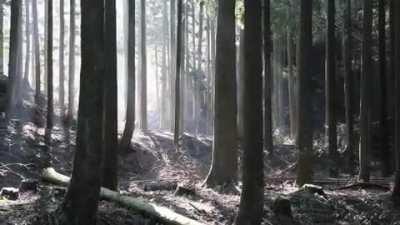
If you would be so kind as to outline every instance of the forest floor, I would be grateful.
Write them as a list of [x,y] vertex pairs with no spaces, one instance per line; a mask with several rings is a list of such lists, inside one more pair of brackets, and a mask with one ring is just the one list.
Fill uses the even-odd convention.
[[[130,151],[121,153],[120,168],[120,188],[122,193],[126,195],[140,197],[152,202],[168,207],[179,213],[208,224],[231,224],[237,212],[240,197],[239,192],[240,188],[226,190],[223,186],[212,189],[204,187],[202,183],[207,174],[211,159],[211,139],[203,137],[184,136],[182,148],[178,153],[174,148],[171,133],[155,132],[136,133]],[[344,176],[339,179],[321,179],[326,176],[326,167],[321,163],[317,166],[316,183],[322,187],[322,191],[312,188],[299,189],[294,184],[296,149],[291,145],[278,145],[272,158],[265,157],[266,172],[265,205],[264,225],[289,225],[293,224],[304,225],[400,225],[400,210],[395,208],[390,200],[389,186],[391,179],[373,179],[377,185],[365,186],[345,186],[352,183],[352,178]],[[47,150],[44,140],[44,129],[37,128],[32,122],[15,120],[10,123],[1,118],[0,123],[0,187],[11,187],[18,188],[22,180],[39,180],[38,191],[20,191],[18,199],[12,200],[0,197],[0,225],[46,224],[42,219],[41,215],[56,209],[61,202],[66,188],[40,182],[40,173]],[[73,130],[66,130],[56,126],[52,135],[52,142],[50,150],[51,164],[57,171],[67,175],[71,174],[75,135]],[[100,225],[130,225],[161,224],[144,215],[121,207],[110,202],[100,201],[98,219]],[[286,199],[290,202],[293,218],[277,216],[275,212],[278,206],[276,199]]]

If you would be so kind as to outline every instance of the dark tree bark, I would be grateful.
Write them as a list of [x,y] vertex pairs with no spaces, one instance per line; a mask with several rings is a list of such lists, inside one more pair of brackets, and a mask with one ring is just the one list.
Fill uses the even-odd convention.
[[4,75],[5,71],[4,70],[4,1],[0,1],[0,75]]
[[263,169],[263,132],[262,91],[262,9],[260,0],[244,1],[245,12],[244,21],[244,64],[243,91],[242,96],[243,106],[242,110],[243,130],[243,154],[242,158],[243,162],[243,169],[242,180],[243,184],[238,215],[235,224],[240,225],[257,225],[261,224],[263,213],[264,180]]
[[237,132],[237,108],[236,85],[236,58],[235,35],[235,2],[228,0],[218,0],[218,16],[216,52],[215,91],[215,98],[214,106],[215,110],[214,121],[214,136],[212,160],[212,164],[208,176],[205,183],[210,186],[233,184],[237,182],[238,153]]
[[370,139],[370,124],[371,116],[370,103],[372,95],[369,93],[372,91],[370,81],[371,83],[372,59],[371,51],[372,35],[372,0],[364,0],[363,29],[362,54],[362,63],[361,86],[361,95],[360,118],[360,143],[359,160],[360,164],[359,177],[360,180],[368,182],[370,174],[369,171],[369,164],[370,144],[372,143]]
[[352,67],[352,35],[351,4],[351,0],[346,0],[344,15],[343,44],[344,71],[344,80],[345,102],[346,129],[345,133],[347,148],[346,147],[347,157],[347,166],[349,171],[352,172],[355,165],[355,154],[354,131],[354,81]]
[[202,57],[203,59],[202,50],[203,37],[204,29],[203,23],[204,21],[204,6],[205,2],[204,1],[200,1],[199,6],[200,4],[199,17],[199,36],[197,50],[197,55],[198,59],[197,64],[197,70],[202,71]]
[[81,225],[96,224],[96,217],[101,181],[102,141],[102,120],[104,57],[103,46],[104,44],[103,35],[104,11],[104,1],[81,0],[81,13],[82,17],[81,24],[81,43],[82,63],[80,85],[80,92],[77,135],[77,145],[74,160],[74,164],[71,181],[63,203],[60,209],[58,217],[61,225]]
[[69,71],[68,92],[68,122],[70,126],[73,120],[75,104],[74,105],[75,97],[75,38],[76,40],[75,32],[76,28],[75,15],[75,0],[70,0],[70,13],[69,18],[70,24],[69,51]]
[[297,130],[297,145],[299,150],[297,174],[297,179],[296,181],[297,185],[301,186],[312,181],[313,173],[313,129],[311,120],[312,112],[312,101],[311,101],[313,92],[312,85],[312,79],[310,71],[312,67],[312,62],[310,57],[312,45],[312,0],[301,0],[300,7],[300,20],[298,62],[298,102],[297,123],[298,121]]
[[38,22],[37,1],[38,0],[32,0],[32,8],[33,38],[34,51],[35,67],[35,103],[38,104],[39,102],[39,98],[41,91],[41,71],[40,48],[39,37]]
[[337,136],[336,103],[336,65],[335,26],[335,0],[328,0],[328,6],[327,11],[328,17],[327,21],[326,46],[326,73],[325,84],[326,92],[325,90],[326,100],[325,98],[326,106],[325,110],[326,112],[326,121],[327,125],[326,129],[326,133],[328,144],[328,149],[330,162],[330,176],[336,177],[338,174],[336,166],[338,161],[337,142]]
[[47,43],[47,117],[46,130],[51,130],[53,126],[53,0],[48,0],[47,7],[48,14]]
[[290,27],[288,27],[287,36],[287,43],[288,65],[288,71],[289,75],[288,80],[289,107],[290,129],[290,134],[291,138],[296,139],[297,131],[296,125],[297,125],[296,117],[297,111],[296,96],[296,76],[293,68],[294,68],[295,63],[294,62],[295,59],[294,54],[295,56],[294,41],[293,33],[290,29]]
[[140,101],[140,121],[139,125],[141,130],[145,131],[148,129],[147,118],[147,65],[146,42],[146,2],[145,0],[141,0],[140,3],[141,3],[140,18],[141,18],[140,23],[140,32],[141,30],[140,39],[140,81],[139,85]]
[[182,36],[183,38],[182,27],[183,23],[182,19],[182,15],[183,5],[182,0],[177,0],[177,30],[176,35],[177,33],[176,40],[176,64],[175,87],[175,105],[174,132],[174,142],[176,149],[179,149],[179,141],[181,134],[180,126],[181,120],[181,74],[182,70],[181,66],[182,62]]
[[8,105],[7,106],[7,112],[9,119],[13,115],[15,107],[18,102],[18,85],[21,81],[22,75],[19,70],[19,62],[18,64],[19,59],[20,49],[22,48],[21,43],[19,40],[22,35],[22,30],[20,29],[22,16],[22,0],[13,0],[11,3],[11,20],[10,33],[9,56],[9,66],[8,70],[9,82],[9,86],[7,90]]
[[62,118],[63,116],[64,118],[66,109],[65,108],[65,87],[64,82],[65,78],[65,74],[64,69],[65,71],[64,62],[64,51],[65,29],[64,8],[64,0],[60,0],[60,14],[59,35],[59,94],[60,114]]
[[272,117],[272,71],[271,60],[272,44],[271,33],[270,10],[270,0],[264,0],[263,15],[263,20],[264,24],[263,24],[264,54],[264,147],[271,155],[273,152]]
[[[395,182],[393,190],[393,198],[396,204],[396,205],[400,205],[400,75],[399,77],[400,71],[400,63],[394,63],[395,85],[395,134],[394,138],[395,142],[394,149],[395,149],[396,169],[396,173]],[[393,41],[394,45],[394,57],[392,60],[398,60],[400,57],[400,1],[392,0],[393,13],[394,19],[393,17],[394,39]]]
[[174,129],[174,125],[173,122],[175,118],[175,86],[176,64],[176,12],[176,0],[170,0],[170,25],[169,23],[170,31],[170,39],[169,64],[170,62],[169,69],[169,78],[168,80],[169,84],[170,106],[169,111],[170,115],[169,120],[171,121],[170,124],[170,129],[172,133]]
[[128,1],[128,57],[127,62],[128,60],[128,71],[127,94],[127,104],[126,119],[124,131],[120,143],[120,149],[124,150],[128,149],[129,145],[130,145],[134,130],[135,126],[135,101],[136,103],[135,94],[136,89],[135,86],[135,27],[135,1]]
[[118,99],[117,94],[117,54],[116,47],[117,49],[116,36],[116,5],[115,0],[105,0],[104,46],[104,53],[107,57],[107,63],[105,64],[104,75],[103,115],[103,128],[104,154],[102,186],[112,190],[118,190],[118,147],[117,106]]
[[31,55],[30,50],[31,52],[31,37],[30,18],[31,18],[30,13],[30,6],[31,0],[25,0],[25,36],[26,40],[25,53],[25,59],[24,74],[24,78],[27,82],[29,79],[30,67]]
[[[168,77],[167,56],[167,51],[168,27],[167,2],[163,0],[163,28],[162,49],[162,56],[161,58],[162,62],[161,83],[161,90],[162,96],[167,96],[167,81]],[[167,129],[168,121],[168,108],[167,101],[164,99],[162,102],[161,100],[160,125],[161,129]]]
[[378,0],[378,21],[379,43],[379,68],[380,88],[381,92],[380,99],[380,110],[379,114],[380,126],[380,152],[382,163],[382,168],[381,168],[383,176],[389,176],[392,170],[391,167],[391,158],[390,153],[388,136],[389,136],[387,121],[388,114],[387,111],[387,98],[389,95],[387,88],[387,74],[386,70],[387,66],[386,53],[386,7],[385,0]]

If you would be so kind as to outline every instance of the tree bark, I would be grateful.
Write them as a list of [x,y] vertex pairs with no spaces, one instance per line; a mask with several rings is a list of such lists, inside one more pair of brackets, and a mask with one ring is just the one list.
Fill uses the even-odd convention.
[[204,1],[200,1],[199,6],[200,4],[199,19],[199,34],[197,50],[197,55],[198,59],[197,64],[197,70],[202,71],[202,59],[203,57],[202,52],[203,34],[204,28],[203,24],[204,20],[204,6],[205,2]]
[[25,0],[25,36],[26,40],[25,53],[25,57],[24,76],[24,80],[29,81],[30,66],[31,56],[31,52],[30,54],[31,48],[31,37],[30,18],[31,18],[30,13],[30,5],[31,1],[29,0]]
[[298,88],[297,93],[298,99],[297,107],[298,105],[297,120],[298,123],[297,128],[297,146],[299,150],[297,174],[297,178],[296,181],[297,185],[301,186],[312,181],[313,173],[313,130],[311,118],[312,114],[312,100],[313,90],[311,85],[312,79],[310,71],[312,66],[311,56],[312,42],[312,0],[301,0],[300,7],[300,20],[298,62]]
[[127,94],[127,103],[126,120],[123,135],[120,142],[120,150],[127,150],[131,142],[135,126],[135,104],[136,100],[135,95],[136,88],[135,87],[136,80],[135,73],[135,1],[128,1],[128,35],[128,71]]
[[[393,198],[396,204],[396,205],[400,205],[400,75],[399,77],[400,71],[400,65],[397,61],[394,64],[395,86],[395,134],[394,138],[395,142],[394,149],[395,149],[396,169],[396,176],[393,191]],[[394,57],[392,60],[398,60],[400,57],[400,1],[392,0],[393,13],[394,41],[393,39],[394,47]]]
[[335,0],[328,0],[328,6],[327,11],[328,17],[327,21],[326,46],[326,73],[325,84],[326,92],[325,90],[326,100],[325,98],[326,106],[325,110],[326,112],[326,133],[328,144],[328,148],[330,163],[330,176],[336,177],[338,174],[337,168],[335,168],[338,162],[337,141],[337,136],[336,103],[336,65],[335,26]]
[[18,85],[21,81],[21,77],[22,75],[18,69],[19,64],[18,64],[20,49],[22,47],[20,44],[19,39],[22,34],[20,28],[21,24],[22,10],[22,0],[13,0],[11,3],[11,20],[10,33],[9,56],[9,66],[8,70],[9,82],[9,86],[7,90],[7,100],[8,98],[7,113],[9,118],[13,116],[18,100]]
[[112,190],[118,190],[118,124],[117,120],[118,108],[117,104],[118,100],[117,91],[117,54],[116,47],[117,49],[116,34],[116,5],[115,0],[105,0],[104,9],[105,7],[104,40],[104,53],[107,57],[107,63],[105,64],[104,75],[103,116],[103,129],[104,153],[102,186]]
[[235,35],[235,2],[228,0],[218,0],[218,16],[216,52],[216,68],[214,80],[215,86],[215,96],[214,135],[212,161],[211,167],[205,182],[211,187],[219,185],[233,184],[237,182],[238,152],[237,116],[236,75],[236,58]]
[[175,78],[175,115],[174,122],[175,120],[174,127],[174,143],[177,150],[180,148],[179,140],[181,135],[180,125],[181,119],[181,76],[182,70],[181,66],[182,60],[182,36],[183,38],[182,27],[183,23],[182,19],[182,15],[183,5],[182,0],[177,0],[177,30],[176,35],[177,33],[176,40],[176,65],[175,69],[176,73]]
[[141,5],[140,18],[141,18],[140,23],[140,29],[141,33],[140,38],[141,42],[140,43],[140,81],[139,86],[140,92],[139,90],[140,96],[140,121],[139,125],[141,130],[145,131],[148,129],[147,118],[147,65],[146,42],[146,1],[144,0],[140,1]]
[[369,164],[370,144],[372,143],[370,139],[370,124],[371,116],[370,103],[372,95],[370,95],[371,89],[371,80],[370,76],[372,69],[371,47],[372,39],[372,0],[364,0],[363,30],[362,53],[362,63],[361,86],[360,126],[360,139],[359,162],[360,162],[359,179],[368,183],[370,174],[369,171]]
[[65,115],[66,110],[65,107],[65,86],[64,82],[65,78],[64,53],[64,49],[65,33],[65,29],[64,8],[64,0],[60,0],[60,9],[59,39],[59,98],[60,112],[60,116],[63,118]]
[[387,75],[386,44],[386,7],[385,0],[378,0],[378,21],[379,43],[379,64],[380,92],[380,109],[379,116],[380,124],[379,122],[380,136],[380,153],[382,162],[382,166],[381,168],[383,176],[389,176],[392,170],[391,165],[391,154],[388,143],[389,142],[388,137],[389,135],[387,121],[388,114],[387,99],[389,95],[387,87]]
[[82,31],[81,36],[81,45],[82,61],[80,85],[79,109],[78,113],[77,144],[74,159],[74,164],[71,181],[66,195],[60,209],[58,218],[61,225],[71,225],[96,224],[96,216],[101,184],[101,164],[103,156],[102,149],[102,133],[103,102],[104,56],[104,36],[98,34],[103,34],[104,18],[104,1],[81,0],[81,27]]
[[39,37],[38,22],[37,1],[38,0],[32,0],[32,8],[33,38],[35,66],[35,102],[37,106],[39,103],[39,99],[41,92],[41,71],[40,48]]
[[273,154],[273,150],[272,119],[272,71],[271,60],[272,44],[271,33],[270,10],[270,0],[264,0],[263,15],[263,31],[264,47],[263,51],[264,55],[264,148],[270,153],[268,154]]
[[53,125],[53,0],[48,0],[47,7],[48,15],[47,34],[47,116],[46,131],[48,131],[52,129]]
[[5,74],[4,67],[4,1],[1,1],[0,4],[0,75],[4,75]]
[[263,127],[262,96],[262,21],[262,9],[260,0],[244,1],[245,12],[244,21],[244,64],[243,91],[242,95],[243,103],[242,114],[244,135],[243,136],[243,154],[242,158],[243,162],[243,170],[242,179],[243,185],[238,214],[235,224],[240,225],[257,225],[261,224],[263,213],[264,180],[263,169]]
[[355,154],[354,131],[354,82],[352,66],[352,35],[351,4],[351,0],[346,0],[345,10],[344,15],[344,28],[343,32],[344,40],[343,38],[344,77],[345,104],[346,129],[345,135],[347,147],[346,149],[347,153],[347,166],[349,171],[352,172],[354,167],[355,161]]
[[70,126],[71,124],[74,116],[75,100],[75,36],[75,31],[76,27],[75,20],[75,0],[70,0],[70,27],[69,48],[69,73],[68,94],[68,122]]

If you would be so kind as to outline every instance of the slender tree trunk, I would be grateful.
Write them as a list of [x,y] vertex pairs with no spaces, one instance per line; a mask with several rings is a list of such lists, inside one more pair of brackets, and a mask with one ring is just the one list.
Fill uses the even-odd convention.
[[128,59],[127,57],[128,65],[128,71],[127,94],[127,102],[126,121],[124,130],[123,135],[120,142],[120,149],[124,150],[128,149],[129,145],[130,145],[134,130],[135,126],[135,101],[136,103],[135,94],[136,90],[135,85],[136,81],[135,74],[135,1],[128,1],[128,11],[129,9],[128,18]]
[[30,13],[30,4],[31,0],[25,0],[25,31],[26,45],[25,54],[24,79],[29,82],[30,64],[31,59],[30,61],[31,53],[30,55],[31,47],[31,37],[30,18],[31,18]]
[[262,102],[262,12],[261,1],[244,1],[245,10],[244,25],[244,63],[243,92],[241,97],[243,104],[242,112],[243,128],[244,134],[242,143],[243,149],[243,170],[242,179],[243,185],[238,214],[235,224],[240,225],[257,225],[261,224],[263,213],[264,180],[263,169],[263,124],[259,121],[263,121]]
[[38,0],[32,0],[32,16],[33,22],[32,20],[33,26],[33,33],[34,49],[35,69],[35,102],[37,106],[39,103],[39,97],[41,93],[41,71],[40,48],[39,37],[38,22],[37,1]]
[[116,5],[115,0],[105,0],[104,9],[105,7],[104,40],[104,53],[107,57],[107,62],[104,67],[104,77],[103,110],[103,135],[104,157],[103,168],[102,186],[112,190],[118,190],[118,134],[117,132],[118,128],[117,117],[118,111],[117,101],[118,103],[117,90],[117,54],[116,47],[117,49],[116,34]]
[[205,2],[204,1],[200,1],[199,21],[199,33],[197,53],[198,60],[197,65],[197,69],[200,71],[202,71],[202,57],[203,59],[202,50],[203,37],[204,29],[203,23],[204,21],[204,6]]
[[96,214],[98,205],[101,180],[102,145],[102,124],[103,94],[104,54],[103,50],[104,42],[104,36],[98,34],[103,34],[104,16],[104,1],[81,0],[81,16],[82,14],[81,27],[82,31],[81,36],[82,67],[80,83],[80,94],[77,135],[77,147],[74,158],[74,166],[70,183],[68,190],[58,216],[61,225],[69,225],[96,224]]
[[330,161],[330,176],[336,177],[338,174],[337,168],[335,168],[338,162],[337,141],[337,136],[336,103],[336,65],[335,26],[335,0],[328,0],[328,6],[327,10],[328,14],[326,39],[327,37],[326,48],[326,76],[325,80],[326,96],[325,103],[326,101],[326,121],[327,125],[326,129],[326,133],[328,144],[328,149]]
[[[167,47],[168,31],[167,26],[168,28],[168,20],[167,5],[167,1],[163,1],[163,28],[162,49],[162,54],[161,59],[162,63],[161,78],[160,77],[161,83],[161,90],[162,96],[167,96],[167,81],[168,75],[167,77],[168,72],[167,63]],[[169,117],[168,116],[168,107],[167,102],[165,99],[161,101],[160,124],[161,129],[167,129],[168,125],[167,122]]]
[[169,57],[170,67],[169,75],[170,99],[170,115],[171,127],[170,125],[171,132],[174,132],[174,128],[175,112],[175,90],[176,60],[176,8],[176,1],[178,0],[170,0],[170,53]]
[[271,60],[272,44],[271,33],[270,10],[270,0],[264,0],[263,15],[263,28],[264,50],[263,48],[264,54],[264,147],[271,155],[273,152],[273,147],[272,126],[272,107],[271,109],[272,103],[272,73]]
[[0,4],[0,75],[4,75],[5,74],[4,67],[4,1],[1,1]]
[[237,131],[237,108],[236,85],[236,58],[235,35],[235,2],[228,0],[218,0],[218,13],[216,61],[215,92],[214,138],[213,145],[212,164],[208,176],[205,183],[210,186],[233,184],[237,181],[238,154]]
[[[393,190],[393,198],[396,205],[400,205],[400,75],[400,65],[397,61],[394,64],[395,86],[395,134],[394,138],[395,142],[394,149],[395,149],[396,169],[396,173],[395,182]],[[393,41],[394,45],[394,56],[393,60],[397,60],[400,58],[400,1],[392,0],[393,17],[394,39]]]
[[392,26],[392,42],[394,51],[392,55],[393,73],[395,81],[395,85],[394,89],[395,95],[394,116],[395,122],[394,126],[395,130],[394,135],[394,145],[396,164],[396,171],[395,182],[393,190],[393,199],[396,205],[400,205],[400,89],[400,80],[399,76],[400,72],[400,66],[397,61],[400,57],[400,1],[391,0]]
[[361,86],[361,96],[360,119],[360,143],[359,160],[360,164],[359,179],[368,182],[370,174],[369,169],[369,164],[370,144],[372,143],[370,139],[370,124],[371,116],[370,103],[372,95],[370,95],[371,89],[371,81],[370,76],[372,69],[372,57],[371,53],[372,33],[372,0],[364,0],[363,31],[362,54],[362,63]]
[[297,144],[299,151],[297,170],[297,178],[296,183],[301,186],[312,181],[313,173],[313,129],[311,120],[312,104],[311,100],[313,91],[311,84],[312,83],[312,79],[310,71],[312,66],[312,62],[310,57],[311,53],[312,43],[312,0],[301,0],[300,5],[300,18],[298,62],[298,102],[297,123],[298,121],[297,130]]
[[74,105],[75,97],[75,44],[75,31],[76,27],[75,20],[75,0],[70,0],[70,27],[69,48],[69,73],[68,94],[68,122],[70,126],[71,124],[73,119],[74,113],[75,103]]
[[183,23],[182,18],[183,3],[181,2],[184,0],[177,0],[177,30],[176,35],[177,33],[176,40],[177,40],[176,45],[176,66],[175,71],[176,69],[175,82],[175,115],[174,122],[175,120],[174,127],[174,143],[177,150],[180,148],[179,140],[181,135],[180,125],[181,119],[181,83],[181,74],[182,70],[181,66],[182,60],[181,62],[182,54],[182,27]]
[[388,130],[387,119],[388,115],[387,110],[387,97],[389,96],[387,86],[387,74],[386,70],[387,66],[386,53],[386,7],[385,0],[378,0],[378,21],[379,43],[379,67],[380,89],[381,93],[380,97],[380,110],[379,114],[380,126],[380,146],[382,165],[382,175],[386,176],[390,175],[391,171],[391,159],[389,147],[388,142],[389,142],[388,138],[389,134]]
[[288,69],[289,75],[288,79],[289,99],[289,106],[290,128],[290,134],[291,138],[296,139],[296,133],[297,129],[296,127],[297,123],[296,118],[297,111],[296,98],[296,78],[295,73],[293,69],[294,65],[294,45],[293,34],[289,27],[288,26],[287,37],[287,43],[288,65]]
[[11,21],[10,32],[9,55],[9,66],[8,70],[9,82],[9,86],[7,90],[8,105],[7,106],[7,113],[9,118],[13,116],[14,112],[16,106],[18,101],[17,97],[18,87],[19,82],[20,84],[22,74],[19,73],[18,65],[19,55],[21,46],[19,40],[22,35],[20,27],[21,26],[22,12],[22,0],[13,0],[11,3]]
[[48,67],[48,36],[47,38],[48,30],[49,15],[48,8],[48,2],[51,0],[44,0],[44,42],[44,47],[43,51],[44,59],[44,76],[43,80],[44,86],[44,90],[45,96],[48,92],[48,88],[47,84],[48,80],[48,71],[47,73]]
[[47,44],[47,117],[46,130],[48,130],[52,129],[53,125],[53,0],[48,0],[47,9],[48,13]]
[[345,10],[344,17],[344,28],[343,33],[344,38],[343,40],[344,76],[345,105],[346,126],[346,130],[345,132],[347,148],[346,150],[348,154],[347,159],[347,166],[349,171],[352,172],[354,167],[355,161],[355,154],[354,131],[354,90],[354,81],[352,67],[352,39],[351,0],[346,0]]
[[60,110],[60,114],[62,118],[65,116],[65,110],[66,112],[65,105],[65,87],[64,82],[65,78],[64,53],[65,28],[64,9],[64,0],[60,0],[60,12],[59,39],[59,98]]
[[139,125],[142,130],[145,131],[148,129],[147,118],[147,65],[146,42],[146,0],[142,0],[140,1],[141,5],[140,18],[141,18],[140,23],[141,32],[140,39],[141,37],[140,52],[140,58],[141,62],[140,69],[140,82],[139,86],[140,90],[140,121]]

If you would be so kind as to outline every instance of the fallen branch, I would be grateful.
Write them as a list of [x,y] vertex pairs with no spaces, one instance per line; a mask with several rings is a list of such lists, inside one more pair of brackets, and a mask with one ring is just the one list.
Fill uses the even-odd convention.
[[[179,214],[165,207],[160,206],[156,204],[147,202],[143,199],[126,196],[121,195],[117,192],[102,187],[100,193],[100,197],[105,200],[117,203],[123,206],[149,215],[156,218],[161,222],[168,224],[175,225],[204,225],[204,224]],[[52,168],[46,168],[42,174],[42,179],[45,181],[56,184],[66,186],[70,183],[70,178],[57,172]]]
[[376,189],[384,191],[390,191],[390,187],[389,187],[382,185],[374,183],[362,182],[357,182],[359,183],[354,183],[346,186],[337,188],[337,190],[341,190],[356,189]]

